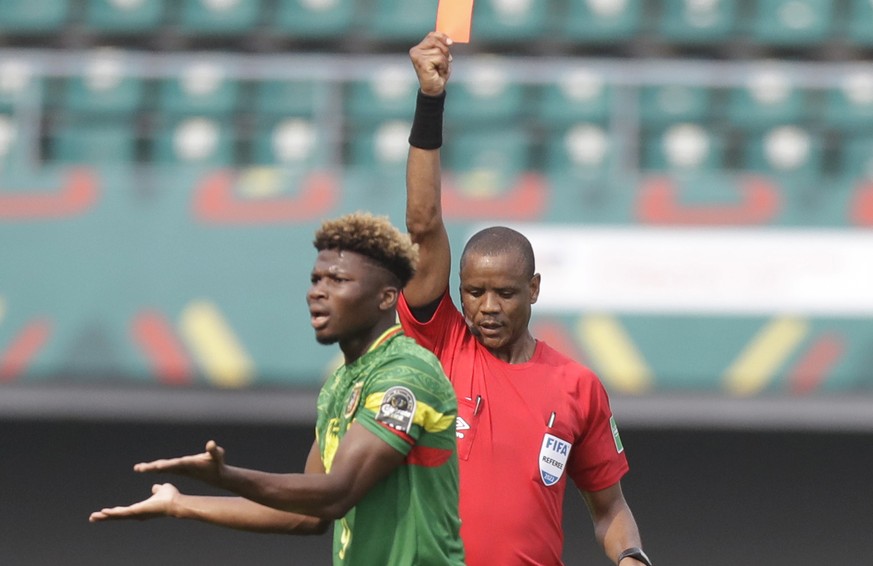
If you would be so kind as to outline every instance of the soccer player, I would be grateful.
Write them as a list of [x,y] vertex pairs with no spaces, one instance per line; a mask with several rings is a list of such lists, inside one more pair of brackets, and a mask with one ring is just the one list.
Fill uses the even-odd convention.
[[637,524],[621,491],[620,480],[629,468],[605,391],[595,373],[534,338],[529,331],[532,304],[536,303],[541,286],[529,240],[516,231],[505,227],[486,228],[470,238],[460,258],[460,311],[453,303],[448,288],[452,256],[441,210],[440,161],[443,109],[451,63],[450,38],[433,31],[409,52],[420,86],[409,142],[406,221],[412,240],[420,246],[419,268],[402,293],[398,310],[404,330],[439,357],[459,399],[458,438],[461,478],[461,532],[470,566],[558,565],[562,563],[562,508],[568,476],[581,491],[593,519],[595,535],[608,557],[621,566],[638,566],[650,563],[642,550]]
[[455,433],[457,402],[436,357],[407,337],[396,323],[396,306],[401,289],[414,274],[418,249],[386,219],[358,212],[322,224],[313,241],[318,253],[312,272],[307,299],[317,342],[324,344],[338,343],[346,361],[328,380],[318,396],[316,434],[303,474],[276,474],[229,466],[223,449],[210,440],[204,453],[135,465],[136,472],[167,472],[191,477],[234,493],[240,497],[210,497],[181,494],[172,484],[154,485],[151,498],[125,507],[105,508],[90,515],[91,521],[165,516],[197,520],[243,530],[297,534],[323,533],[334,520],[333,564],[337,565],[456,566],[465,563],[458,514],[458,470]]

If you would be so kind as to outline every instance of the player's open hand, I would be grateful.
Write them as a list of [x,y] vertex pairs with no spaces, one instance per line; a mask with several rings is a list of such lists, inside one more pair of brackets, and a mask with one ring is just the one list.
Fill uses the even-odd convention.
[[179,495],[177,488],[170,483],[152,485],[152,496],[140,502],[127,506],[118,506],[104,509],[92,513],[89,518],[89,522],[97,522],[109,520],[136,519],[143,520],[171,515],[174,502]]
[[135,472],[158,472],[171,473],[191,477],[219,487],[225,463],[225,451],[212,440],[206,443],[205,451],[198,454],[168,459],[162,459],[149,462],[138,463],[134,467]]
[[409,54],[418,78],[422,93],[433,96],[441,94],[444,90],[450,75],[452,58],[450,48],[452,41],[448,36],[440,32],[430,32],[420,43],[410,49]]

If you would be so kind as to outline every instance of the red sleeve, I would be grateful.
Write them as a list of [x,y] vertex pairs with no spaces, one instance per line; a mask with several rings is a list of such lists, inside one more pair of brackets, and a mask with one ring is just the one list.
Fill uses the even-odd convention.
[[405,333],[414,339],[422,346],[431,351],[442,360],[446,354],[451,354],[453,347],[467,330],[463,317],[453,303],[447,288],[434,314],[429,321],[421,322],[415,319],[402,292],[398,304],[398,317]]
[[597,491],[611,486],[618,482],[629,469],[624,451],[612,413],[606,391],[599,379],[592,373],[581,389],[579,402],[584,411],[581,416],[584,433],[573,448],[569,469],[569,473],[578,488],[585,491]]

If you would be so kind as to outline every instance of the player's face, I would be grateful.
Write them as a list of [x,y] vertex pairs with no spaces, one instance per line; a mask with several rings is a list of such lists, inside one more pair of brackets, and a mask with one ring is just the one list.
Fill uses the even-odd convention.
[[382,287],[377,268],[362,255],[348,251],[324,250],[319,252],[311,274],[311,285],[307,295],[312,327],[315,331],[317,341],[323,344],[331,344],[366,336],[374,327],[383,313],[379,307]]
[[536,302],[539,291],[539,275],[529,278],[517,254],[486,255],[469,253],[464,256],[460,273],[460,293],[463,311],[471,330],[483,345],[495,352],[508,351],[522,338],[526,336],[531,315],[531,305]]

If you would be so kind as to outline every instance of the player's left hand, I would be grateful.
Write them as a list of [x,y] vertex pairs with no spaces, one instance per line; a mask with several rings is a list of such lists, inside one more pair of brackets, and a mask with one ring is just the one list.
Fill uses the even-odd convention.
[[205,451],[198,454],[168,459],[161,459],[150,462],[137,463],[134,467],[134,471],[146,473],[151,472],[164,472],[191,477],[215,486],[220,486],[222,474],[225,464],[225,451],[212,440],[206,443]]
[[152,485],[152,496],[140,502],[127,506],[118,506],[104,509],[92,513],[89,518],[89,522],[97,522],[109,520],[132,519],[143,520],[171,515],[173,503],[180,494],[177,488],[170,483]]

